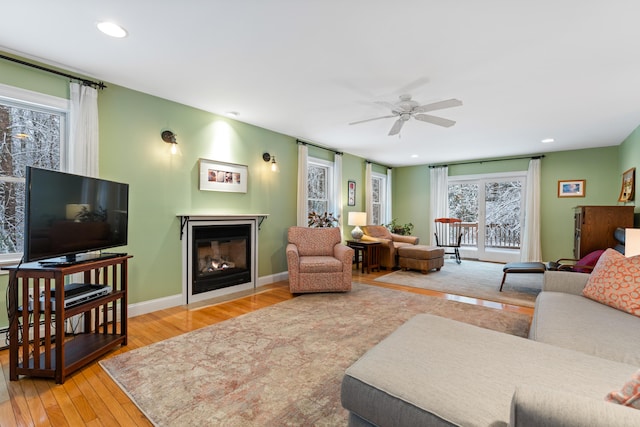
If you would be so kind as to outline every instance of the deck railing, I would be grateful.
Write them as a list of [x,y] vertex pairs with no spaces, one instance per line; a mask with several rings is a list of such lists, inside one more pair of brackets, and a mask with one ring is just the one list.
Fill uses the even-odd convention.
[[[515,229],[512,225],[506,224],[488,224],[485,228],[485,247],[497,248],[520,249],[521,235],[519,228]],[[461,246],[473,247],[477,247],[478,243],[478,223],[462,222],[461,227],[462,235]]]

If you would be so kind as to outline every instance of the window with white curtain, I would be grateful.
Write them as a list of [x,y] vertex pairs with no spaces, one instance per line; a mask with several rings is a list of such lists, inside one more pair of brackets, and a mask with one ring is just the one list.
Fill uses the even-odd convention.
[[33,166],[57,170],[61,170],[64,164],[67,139],[66,125],[69,105],[68,100],[37,93],[0,84],[0,262],[16,262],[21,258],[23,249],[23,226],[25,191],[25,176],[26,166]]
[[371,176],[372,188],[372,218],[373,224],[380,225],[390,222],[390,219],[386,218],[387,197],[386,192],[387,184],[387,176],[373,171]]
[[308,162],[308,193],[307,214],[312,211],[322,214],[326,212],[336,214],[333,210],[334,209],[333,196],[333,187],[334,163],[317,158],[309,157]]

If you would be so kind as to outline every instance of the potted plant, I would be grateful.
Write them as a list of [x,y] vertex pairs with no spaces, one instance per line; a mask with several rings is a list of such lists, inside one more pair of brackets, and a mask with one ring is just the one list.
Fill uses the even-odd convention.
[[335,227],[337,223],[337,219],[330,213],[324,212],[322,215],[314,211],[311,211],[308,215],[308,226],[313,228],[318,227]]
[[391,223],[384,225],[390,232],[395,234],[402,235],[411,235],[414,225],[411,223],[403,224],[397,224],[395,217]]

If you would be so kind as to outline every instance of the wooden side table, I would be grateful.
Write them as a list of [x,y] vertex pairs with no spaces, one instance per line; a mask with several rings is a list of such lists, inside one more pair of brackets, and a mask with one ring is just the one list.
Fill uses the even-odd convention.
[[351,240],[347,240],[346,245],[354,249],[356,262],[356,269],[358,268],[360,261],[360,254],[362,254],[362,268],[361,272],[365,274],[365,268],[368,275],[372,270],[380,271],[380,251],[381,243],[373,241]]

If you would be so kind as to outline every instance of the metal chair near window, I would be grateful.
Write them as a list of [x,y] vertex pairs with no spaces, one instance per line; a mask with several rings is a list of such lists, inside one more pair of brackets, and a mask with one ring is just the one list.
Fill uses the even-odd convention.
[[[457,263],[460,264],[461,260],[459,249],[461,244],[462,234],[462,220],[455,218],[438,218],[434,220],[434,233],[436,241],[436,245],[439,247],[445,248],[445,254],[453,254]],[[454,252],[447,252],[447,248],[449,248]]]

